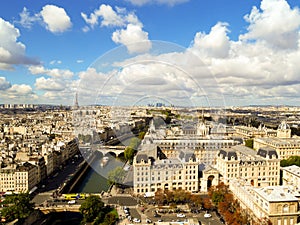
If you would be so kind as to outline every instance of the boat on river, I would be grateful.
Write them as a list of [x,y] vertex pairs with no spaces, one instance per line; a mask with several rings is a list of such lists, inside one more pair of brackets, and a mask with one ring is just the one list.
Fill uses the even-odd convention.
[[100,165],[101,167],[105,167],[109,161],[109,157],[105,156],[101,159]]

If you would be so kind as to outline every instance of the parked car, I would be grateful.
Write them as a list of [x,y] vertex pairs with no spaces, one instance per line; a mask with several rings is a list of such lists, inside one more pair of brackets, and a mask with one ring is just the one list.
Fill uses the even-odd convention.
[[205,213],[204,216],[204,218],[211,218],[213,216],[211,214],[207,213]]
[[161,217],[161,215],[157,213],[154,213],[154,217]]
[[225,220],[222,218],[220,218],[220,222],[224,224],[225,224]]
[[142,221],[140,219],[136,218],[135,219],[134,217],[133,222],[140,223]]
[[151,220],[147,218],[146,221],[148,223],[152,223],[152,221]]
[[176,217],[182,218],[186,217],[185,214],[181,213],[180,213],[176,215],[178,216]]

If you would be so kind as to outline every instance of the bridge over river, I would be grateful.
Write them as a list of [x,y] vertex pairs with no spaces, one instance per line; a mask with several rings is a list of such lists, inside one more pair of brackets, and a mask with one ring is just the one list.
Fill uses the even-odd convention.
[[79,145],[79,149],[82,150],[88,150],[92,149],[94,151],[98,151],[102,153],[104,157],[107,153],[113,153],[117,156],[118,156],[122,153],[124,153],[126,146],[108,146],[99,144],[96,144],[92,145]]

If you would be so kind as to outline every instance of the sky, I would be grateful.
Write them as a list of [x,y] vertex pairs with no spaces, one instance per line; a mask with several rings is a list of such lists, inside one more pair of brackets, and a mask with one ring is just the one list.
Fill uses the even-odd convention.
[[264,0],[260,1],[220,0],[58,0],[28,0],[24,1],[14,0],[2,0],[0,10],[0,104],[7,103],[16,104],[20,103],[73,105],[76,94],[80,105],[98,104],[109,105],[143,105],[161,102],[167,105],[184,106],[232,106],[255,105],[300,105],[300,35],[300,2],[295,0]]

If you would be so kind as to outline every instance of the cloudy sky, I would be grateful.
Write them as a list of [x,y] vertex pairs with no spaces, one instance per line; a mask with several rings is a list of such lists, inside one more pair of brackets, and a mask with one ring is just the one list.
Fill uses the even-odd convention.
[[300,105],[300,52],[299,43],[300,19],[299,0],[264,0],[260,1],[220,0],[76,0],[69,1],[63,0],[30,0],[26,1],[12,0],[3,0],[0,9],[0,103],[39,103],[72,105],[77,92],[79,104],[139,105],[158,102],[180,106],[247,105],[257,104],[261,105],[274,104]]

